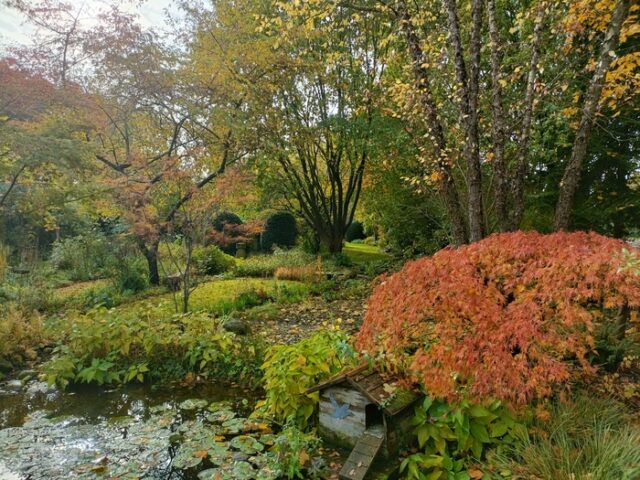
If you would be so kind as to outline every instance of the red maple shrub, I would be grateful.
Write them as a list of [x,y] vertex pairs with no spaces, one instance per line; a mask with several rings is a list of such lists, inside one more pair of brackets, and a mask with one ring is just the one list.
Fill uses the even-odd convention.
[[630,247],[623,242],[593,233],[557,233],[549,235],[517,232],[490,236],[481,242],[455,249],[449,248],[427,257],[408,263],[400,272],[383,278],[372,294],[362,328],[356,338],[357,348],[377,359],[387,368],[406,375],[408,379],[419,382],[434,396],[455,400],[463,397],[500,399],[516,405],[552,395],[555,386],[568,386],[574,375],[592,374],[595,370],[587,357],[594,352],[594,332],[608,322],[612,322],[625,305],[636,310],[640,305],[640,277],[630,270],[621,268],[625,263],[622,249]]

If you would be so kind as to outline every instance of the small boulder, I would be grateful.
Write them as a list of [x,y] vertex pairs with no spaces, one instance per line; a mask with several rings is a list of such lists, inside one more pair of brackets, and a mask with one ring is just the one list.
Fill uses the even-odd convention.
[[237,335],[246,335],[250,332],[250,328],[248,323],[241,319],[232,318],[225,321],[223,325],[224,329]]
[[21,390],[23,387],[23,382],[17,379],[13,379],[15,380],[9,380],[5,385],[7,389],[17,391],[17,390]]

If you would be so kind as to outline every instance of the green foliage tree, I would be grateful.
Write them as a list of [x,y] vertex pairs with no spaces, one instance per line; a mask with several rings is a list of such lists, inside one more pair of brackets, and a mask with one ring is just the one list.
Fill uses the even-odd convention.
[[353,221],[349,226],[346,232],[345,236],[345,240],[350,242],[354,240],[361,240],[366,238],[364,227],[362,223],[358,221]]

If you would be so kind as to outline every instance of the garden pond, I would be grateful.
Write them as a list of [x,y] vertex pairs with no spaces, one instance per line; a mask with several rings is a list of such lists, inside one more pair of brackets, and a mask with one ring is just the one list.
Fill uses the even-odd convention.
[[38,380],[34,372],[26,371],[16,379],[0,383],[0,480],[26,480],[80,478],[126,478],[223,480],[228,479],[275,479],[278,475],[274,454],[267,452],[277,439],[272,433],[269,425],[246,418],[252,407],[252,393],[227,385],[201,385],[189,388],[183,386],[156,388],[144,385],[129,386],[113,390],[86,388],[62,391]]

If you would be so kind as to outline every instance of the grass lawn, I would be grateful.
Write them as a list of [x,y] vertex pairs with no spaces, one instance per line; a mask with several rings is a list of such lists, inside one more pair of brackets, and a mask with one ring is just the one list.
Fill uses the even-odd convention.
[[66,300],[72,297],[75,297],[80,295],[90,288],[97,288],[104,287],[109,284],[110,280],[108,279],[100,279],[96,280],[92,280],[88,281],[76,282],[66,286],[55,289],[55,295],[62,300]]
[[[217,279],[198,285],[191,295],[189,304],[192,311],[205,310],[214,313],[222,314],[255,306],[250,303],[258,297],[253,292],[263,292],[271,297],[275,297],[278,302],[286,303],[300,301],[309,293],[309,287],[301,282],[270,279],[246,278],[238,278],[234,279]],[[168,311],[173,311],[174,306],[172,294],[167,293],[122,305],[115,308],[133,308],[145,303],[159,304]]]
[[346,242],[342,252],[347,255],[354,263],[362,264],[389,259],[389,255],[384,252],[376,246],[363,244],[364,243],[356,244]]

